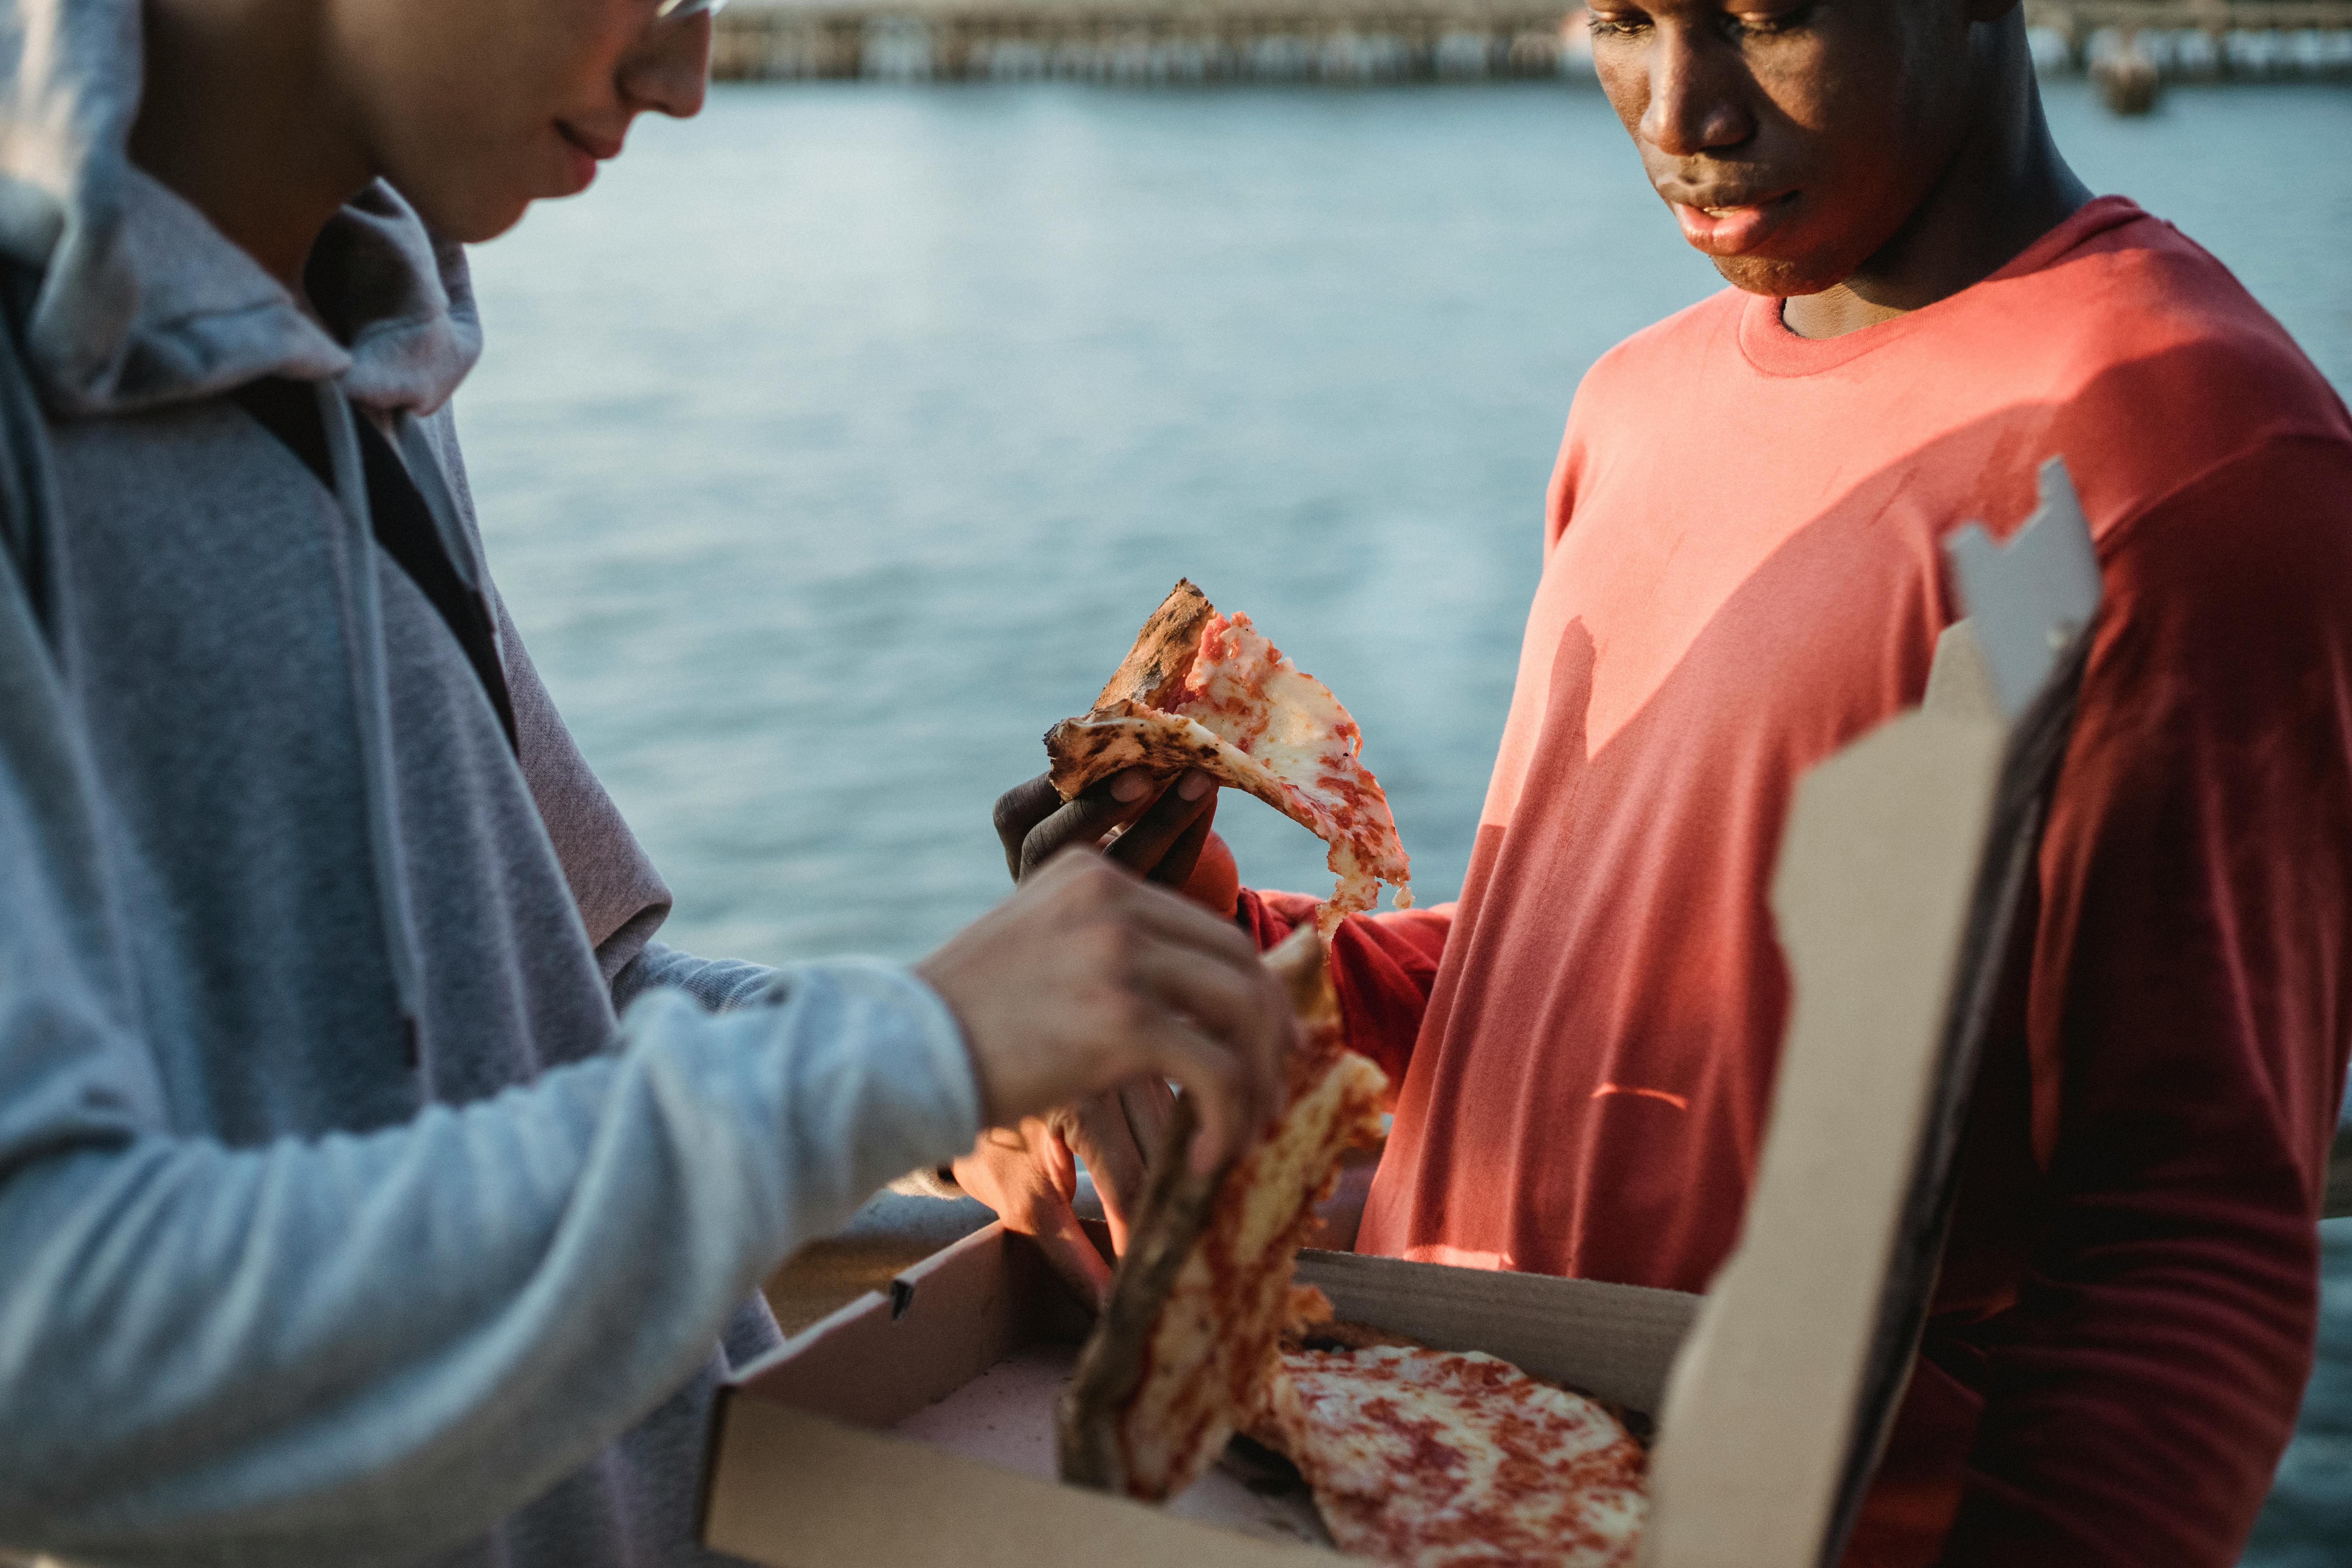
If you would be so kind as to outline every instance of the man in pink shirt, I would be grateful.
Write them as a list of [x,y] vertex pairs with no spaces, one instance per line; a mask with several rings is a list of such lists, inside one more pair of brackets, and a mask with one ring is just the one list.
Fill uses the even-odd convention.
[[[2233,1564],[2294,1421],[2315,1331],[2317,1210],[2352,1016],[2352,418],[2293,342],[2209,254],[2122,197],[2092,197],[2048,136],[2015,0],[1595,0],[1594,62],[1657,191],[1733,287],[1633,338],[1596,363],[1578,393],[1550,494],[1545,554],[1509,719],[1459,906],[1346,922],[1334,946],[1353,1040],[1402,1083],[1357,1246],[1400,1256],[1703,1290],[1738,1237],[1789,1010],[1789,984],[1765,897],[1793,783],[1807,768],[1920,698],[1936,636],[1958,613],[1939,541],[1971,520],[2006,535],[2032,511],[2038,465],[2064,458],[2093,527],[2107,593],[2014,967],[1976,1097],[1937,1300],[1893,1441],[1846,1556],[1851,1564]],[[1172,790],[1147,808],[1132,855],[1221,903],[1205,804]],[[1085,801],[1055,817],[1017,790],[1002,814],[1030,858],[1135,805]],[[1236,908],[1264,942],[1301,916],[1304,900],[1240,891]]]

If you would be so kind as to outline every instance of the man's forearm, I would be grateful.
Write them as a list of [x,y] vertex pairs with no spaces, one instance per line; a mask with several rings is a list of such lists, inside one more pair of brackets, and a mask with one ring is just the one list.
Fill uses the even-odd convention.
[[305,1564],[378,1549],[391,1539],[427,1551],[519,1508],[654,1407],[710,1355],[729,1315],[792,1245],[833,1226],[894,1171],[961,1150],[978,1129],[976,1095],[961,1037],[938,999],[900,971],[835,963],[798,970],[778,1005],[713,1017],[677,995],[654,996],[627,1018],[622,1050],[548,1073],[529,1087],[378,1131],[238,1149],[152,1132],[25,1162],[0,1184],[0,1542],[112,1563]]
[[[1330,952],[1333,983],[1339,998],[1349,1047],[1374,1061],[1389,1077],[1392,1092],[1402,1085],[1452,927],[1454,906],[1449,903],[1428,909],[1350,916],[1334,932]],[[1272,947],[1299,924],[1312,919],[1317,900],[1304,895],[1244,889],[1235,915],[1263,950]]]
[[2147,1192],[2082,1200],[2062,1217],[2050,1244],[2063,1262],[2029,1279],[2007,1340],[1992,1356],[1987,1406],[1945,1562],[1953,1568],[2227,1568],[2237,1563],[2290,1433],[2308,1370],[2315,1309],[2316,1231],[2290,1192],[2274,1206]]

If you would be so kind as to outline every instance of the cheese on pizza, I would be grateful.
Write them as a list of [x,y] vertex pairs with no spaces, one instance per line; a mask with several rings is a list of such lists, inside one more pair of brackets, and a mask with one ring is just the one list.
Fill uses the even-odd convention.
[[1404,1568],[1631,1568],[1646,1513],[1643,1451],[1609,1411],[1595,1401],[1538,1380],[1490,1355],[1383,1345],[1352,1351],[1286,1350],[1252,1433],[1288,1456],[1307,1482],[1336,1543],[1346,1552]]
[[1289,987],[1299,1026],[1297,1045],[1286,1068],[1286,1110],[1270,1133],[1217,1173],[1193,1176],[1182,1158],[1192,1127],[1190,1100],[1181,1100],[1155,1162],[1108,1302],[1082,1355],[1061,1412],[1061,1471],[1065,1479],[1145,1499],[1161,1500],[1186,1489],[1212,1464],[1263,1392],[1284,1326],[1294,1314],[1292,1279],[1296,1256],[1314,1221],[1313,1205],[1331,1191],[1342,1154],[1378,1139],[1385,1076],[1371,1062],[1345,1049],[1320,942],[1303,928],[1266,957]]
[[1342,916],[1372,908],[1382,880],[1396,888],[1396,907],[1410,907],[1409,868],[1383,790],[1361,760],[1360,728],[1329,689],[1286,658],[1241,614],[1222,616],[1189,581],[1181,581],[1141,631],[1133,648],[1087,714],[1058,723],[1046,736],[1054,784],[1066,799],[1126,766],[1166,771],[1192,766],[1256,796],[1314,832],[1329,846],[1328,863],[1339,880],[1318,921],[1326,936]]

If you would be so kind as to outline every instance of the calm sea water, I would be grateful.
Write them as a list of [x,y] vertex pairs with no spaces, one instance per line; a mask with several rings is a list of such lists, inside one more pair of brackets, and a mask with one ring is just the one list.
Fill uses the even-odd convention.
[[[492,561],[530,647],[582,743],[677,890],[672,941],[761,961],[847,950],[916,957],[1004,890],[987,808],[999,790],[1041,767],[1040,732],[1086,703],[1142,617],[1180,574],[1260,625],[1351,705],[1396,808],[1424,902],[1452,895],[1463,874],[1537,570],[1543,485],[1578,376],[1616,340],[1718,286],[1657,205],[1599,94],[1585,86],[1524,84],[1365,92],[839,86],[719,89],[698,121],[647,124],[587,197],[543,208],[476,259],[490,349],[458,406]],[[2116,121],[2064,81],[2049,89],[2061,143],[2094,188],[2132,195],[2220,254],[2342,388],[2352,380],[2352,94],[2335,88],[2179,89],[2149,120]],[[2251,1563],[2272,1568],[2352,1563],[2352,1231],[2334,1230],[2324,1364]],[[1319,845],[1252,800],[1229,799],[1219,818],[1260,885],[1321,887]]]

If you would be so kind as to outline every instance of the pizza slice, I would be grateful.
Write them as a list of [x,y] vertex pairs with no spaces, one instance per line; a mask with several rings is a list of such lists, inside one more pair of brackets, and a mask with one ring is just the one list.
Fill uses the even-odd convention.
[[1601,1403],[1541,1381],[1493,1356],[1391,1343],[1349,1350],[1284,1350],[1251,1425],[1251,1436],[1288,1457],[1308,1484],[1335,1543],[1349,1553],[1402,1568],[1632,1568],[1647,1510],[1644,1451]]
[[1296,1254],[1313,1224],[1313,1205],[1330,1193],[1344,1152],[1377,1141],[1385,1075],[1345,1047],[1321,942],[1303,926],[1265,960],[1286,982],[1299,1034],[1286,1072],[1286,1111],[1269,1134],[1214,1173],[1195,1175],[1183,1157],[1195,1124],[1191,1101],[1181,1098],[1154,1161],[1126,1253],[1119,1260],[1109,1300],[1083,1352],[1059,1412],[1060,1468],[1064,1479],[1156,1501],[1185,1489],[1213,1463],[1264,1392],[1283,1329],[1295,1313],[1292,1280]]
[[1318,918],[1326,937],[1343,915],[1373,908],[1381,880],[1394,887],[1396,907],[1410,907],[1409,864],[1381,786],[1361,762],[1360,728],[1326,686],[1302,671],[1255,629],[1246,615],[1222,616],[1190,580],[1181,580],[1150,620],[1088,713],[1058,722],[1045,736],[1053,784],[1066,800],[1112,773],[1134,765],[1166,773],[1193,766],[1265,802],[1325,839],[1338,886]]

